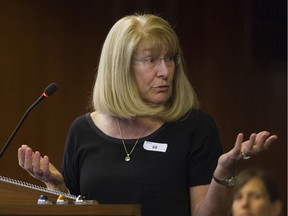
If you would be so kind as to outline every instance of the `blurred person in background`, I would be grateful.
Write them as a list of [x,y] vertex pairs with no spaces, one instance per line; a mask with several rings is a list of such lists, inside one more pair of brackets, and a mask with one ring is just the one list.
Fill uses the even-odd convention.
[[248,168],[243,170],[238,174],[236,183],[234,187],[234,193],[232,209],[232,215],[235,216],[280,216],[282,208],[282,200],[281,202],[279,191],[276,184],[268,174],[264,170],[257,168]]

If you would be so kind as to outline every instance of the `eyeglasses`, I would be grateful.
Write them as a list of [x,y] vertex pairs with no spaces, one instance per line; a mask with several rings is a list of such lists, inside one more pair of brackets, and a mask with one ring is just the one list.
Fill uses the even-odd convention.
[[139,61],[141,62],[146,66],[151,68],[155,67],[155,66],[160,64],[162,60],[164,61],[167,66],[175,66],[179,64],[180,62],[180,56],[178,55],[171,55],[167,56],[161,57],[156,57],[138,58],[133,58],[131,59],[135,61]]

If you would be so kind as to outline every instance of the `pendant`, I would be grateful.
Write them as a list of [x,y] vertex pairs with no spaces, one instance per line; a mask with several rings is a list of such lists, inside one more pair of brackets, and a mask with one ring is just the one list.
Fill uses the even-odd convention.
[[130,156],[128,154],[125,158],[125,161],[128,162],[130,161]]

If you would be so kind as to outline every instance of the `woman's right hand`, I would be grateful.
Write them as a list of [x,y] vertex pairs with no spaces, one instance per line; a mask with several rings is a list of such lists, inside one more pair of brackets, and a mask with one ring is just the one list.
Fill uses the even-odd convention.
[[46,188],[57,190],[64,192],[68,192],[68,190],[65,184],[64,179],[62,175],[49,161],[49,157],[47,156],[41,157],[40,152],[37,151],[33,152],[33,151],[30,147],[26,145],[22,145],[18,150],[18,161],[20,166],[25,170],[33,177],[43,182],[48,187]]

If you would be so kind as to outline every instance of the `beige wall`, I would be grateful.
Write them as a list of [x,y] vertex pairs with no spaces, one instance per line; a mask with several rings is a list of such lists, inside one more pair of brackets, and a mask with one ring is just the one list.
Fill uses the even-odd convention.
[[[0,121],[0,144],[4,144],[26,109],[39,97],[43,89],[51,82],[56,82],[60,89],[50,98],[42,102],[30,115],[0,161],[0,175],[39,184],[17,166],[17,148],[23,143],[29,144],[32,148],[50,156],[56,167],[60,168],[66,134],[70,123],[78,116],[88,111],[89,99],[94,79],[94,70],[97,65],[102,44],[108,31],[115,21],[124,15],[143,10],[158,13],[171,22],[180,37],[192,81],[204,109],[214,117],[218,124],[225,151],[232,149],[237,132],[244,132],[247,138],[248,134],[266,129],[279,136],[279,141],[268,151],[247,162],[246,166],[257,166],[267,169],[279,184],[283,198],[286,204],[287,178],[287,162],[286,105],[287,99],[286,84],[286,58],[277,47],[287,45],[278,37],[270,37],[260,32],[262,23],[257,13],[261,4],[244,1],[202,1],[93,1],[86,0],[82,1],[2,0],[0,4],[0,100],[1,104]],[[279,27],[275,30],[271,24],[269,31],[279,33]]]

